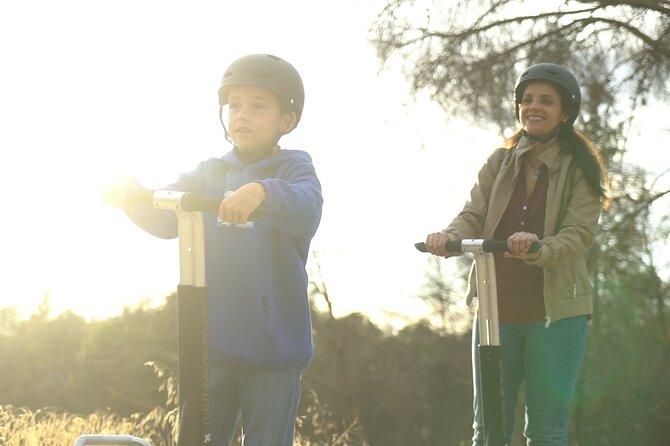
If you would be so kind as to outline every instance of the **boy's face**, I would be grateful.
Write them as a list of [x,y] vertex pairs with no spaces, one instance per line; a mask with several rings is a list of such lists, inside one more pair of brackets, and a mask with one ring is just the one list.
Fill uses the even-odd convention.
[[228,120],[228,128],[231,138],[240,151],[253,155],[274,147],[279,138],[290,129],[293,124],[293,113],[283,112],[279,96],[273,92],[263,88],[251,86],[235,86],[230,89],[228,100],[229,113]]

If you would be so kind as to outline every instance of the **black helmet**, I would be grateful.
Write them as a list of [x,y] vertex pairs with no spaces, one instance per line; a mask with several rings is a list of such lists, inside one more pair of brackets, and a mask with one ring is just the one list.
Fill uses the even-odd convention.
[[571,72],[563,66],[551,63],[539,63],[527,68],[517,79],[514,91],[515,95],[516,112],[517,120],[519,117],[518,104],[520,104],[524,89],[529,82],[534,81],[547,81],[557,86],[564,95],[568,102],[572,105],[573,112],[568,121],[571,125],[576,118],[581,105],[581,94],[579,84],[577,80]]
[[296,114],[296,127],[300,120],[304,105],[305,95],[302,80],[296,69],[288,62],[278,57],[267,54],[251,54],[240,58],[233,62],[226,70],[223,76],[219,90],[219,102],[221,106],[227,104],[229,91],[232,86],[241,85],[249,85],[263,88],[273,91],[282,97]]

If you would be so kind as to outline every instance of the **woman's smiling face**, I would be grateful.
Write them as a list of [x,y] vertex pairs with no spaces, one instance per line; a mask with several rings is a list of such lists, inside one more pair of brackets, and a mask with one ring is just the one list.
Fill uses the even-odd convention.
[[535,136],[539,136],[546,135],[557,127],[561,122],[565,121],[566,117],[562,105],[561,97],[557,88],[551,83],[538,81],[529,84],[525,87],[519,106],[519,117],[521,125],[528,134]]

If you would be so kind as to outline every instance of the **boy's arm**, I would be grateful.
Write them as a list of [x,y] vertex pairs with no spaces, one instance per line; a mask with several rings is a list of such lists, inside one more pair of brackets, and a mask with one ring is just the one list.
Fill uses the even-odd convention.
[[[122,206],[122,209],[131,220],[137,225],[154,236],[165,239],[169,239],[177,237],[177,220],[174,212],[166,210],[161,210],[150,207],[143,207],[131,205]],[[148,190],[133,179],[132,184],[128,184],[127,194],[142,190]]]
[[[133,177],[122,177],[103,190],[103,201],[114,207],[121,208],[135,224],[156,237],[167,239],[178,237],[177,218],[173,211],[165,210],[160,210],[152,207],[136,206],[129,197],[134,193],[149,190],[144,187]],[[160,189],[186,192],[193,191],[197,188],[198,173],[203,164],[193,171],[182,174],[176,182]]]
[[320,182],[309,158],[301,158],[292,163],[282,172],[278,172],[278,178],[270,178],[257,181],[256,183],[262,185],[265,193],[265,198],[262,205],[268,217],[281,229],[297,237],[310,238],[314,236],[320,221],[323,201]]

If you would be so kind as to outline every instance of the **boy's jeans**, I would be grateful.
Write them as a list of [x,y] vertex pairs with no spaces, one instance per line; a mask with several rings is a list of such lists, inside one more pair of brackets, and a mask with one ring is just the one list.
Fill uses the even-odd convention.
[[[527,439],[527,446],[567,446],[567,431],[570,406],[576,382],[585,354],[587,333],[586,316],[578,316],[553,322],[546,328],[544,323],[530,324],[500,324],[501,353],[503,368],[503,381],[509,445],[512,435],[512,430],[515,423],[515,411],[521,384],[525,380],[526,390],[526,418],[524,435]],[[481,394],[478,349],[479,340],[478,317],[474,317],[472,350],[473,356],[474,398],[474,410],[475,414],[473,446],[483,446]]]
[[212,446],[230,446],[237,424],[241,419],[245,446],[292,446],[299,402],[302,370],[294,368],[284,369],[275,369],[221,366],[212,365],[210,371],[211,397],[211,406],[210,410],[212,430]]

